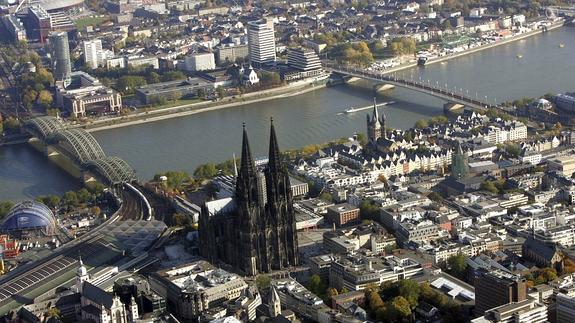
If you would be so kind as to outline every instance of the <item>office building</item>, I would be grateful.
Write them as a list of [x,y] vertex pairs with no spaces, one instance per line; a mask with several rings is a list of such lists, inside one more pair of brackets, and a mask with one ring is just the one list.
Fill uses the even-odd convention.
[[85,40],[83,43],[83,50],[84,60],[86,64],[92,68],[96,68],[104,65],[105,60],[104,53],[102,47],[102,41],[99,39],[95,39],[91,40]]
[[225,46],[219,47],[216,51],[216,61],[219,66],[226,63],[234,63],[239,61],[244,62],[248,60],[249,56],[249,50],[247,45],[236,45],[234,46]]
[[63,12],[49,12],[42,6],[33,5],[29,7],[27,23],[26,25],[28,38],[37,40],[41,43],[45,42],[51,32],[58,31],[70,31],[76,29],[75,25],[68,15]]
[[262,20],[248,22],[247,32],[248,30],[248,47],[251,65],[260,66],[266,64],[275,62],[276,58],[275,40],[273,20]]
[[559,292],[556,296],[556,323],[568,323],[572,322],[575,317],[575,297],[567,295]]
[[149,280],[151,289],[161,296],[166,298],[170,312],[187,321],[195,320],[206,311],[222,305],[227,301],[232,301],[238,299],[249,287],[241,277],[216,267],[205,261],[197,261],[187,264],[166,270],[159,271],[151,275]]
[[65,32],[54,32],[50,34],[49,42],[50,41],[53,75],[56,82],[62,82],[66,85],[70,83],[71,75],[71,69],[70,52],[68,38],[68,34]]
[[548,164],[549,170],[554,170],[563,175],[570,178],[575,171],[575,156],[569,155],[565,155],[567,156],[562,156],[554,158],[555,159],[548,160]]
[[86,73],[81,71],[70,73],[69,83],[58,82],[56,88],[56,106],[60,107],[69,112],[71,116],[78,118],[90,115],[101,115],[109,113],[115,113],[119,112],[122,106],[122,99],[120,94],[112,89],[105,86],[99,82],[99,80]]
[[360,217],[360,211],[358,207],[346,203],[336,205],[327,208],[326,221],[330,223],[334,223],[338,226],[344,225],[348,223],[355,222],[359,221]]
[[547,306],[539,303],[532,299],[527,299],[520,302],[516,302],[496,307],[485,312],[485,315],[471,321],[473,323],[489,323],[493,322],[510,323],[541,323],[548,322]]
[[186,71],[193,72],[198,71],[215,70],[215,61],[213,53],[195,53],[185,57],[185,67]]
[[200,78],[195,77],[191,77],[184,80],[178,80],[159,83],[146,85],[138,88],[135,94],[136,98],[143,104],[161,104],[166,101],[173,100],[177,100],[184,98],[197,97],[197,94],[201,91],[208,93],[213,90],[213,84],[206,81]]
[[243,136],[241,163],[236,180],[236,187],[234,197],[205,202],[200,216],[200,248],[202,255],[212,262],[221,261],[250,276],[288,268],[298,265],[298,246],[295,214],[288,172],[280,154],[274,126],[272,121],[270,133],[269,155],[268,162],[263,172],[258,171],[252,156],[247,134],[244,127]]
[[475,315],[484,315],[486,311],[499,306],[515,302],[521,302],[527,299],[526,282],[524,278],[498,270],[480,270],[475,281],[475,298],[476,302]]
[[2,17],[2,22],[6,30],[10,34],[11,40],[16,42],[20,41],[24,41],[27,39],[26,32],[24,26],[20,20],[14,15],[6,15]]
[[312,77],[316,77],[324,74],[320,60],[317,54],[313,50],[305,48],[290,48],[288,51],[288,67],[290,68],[282,73],[283,79],[287,81],[293,81]]

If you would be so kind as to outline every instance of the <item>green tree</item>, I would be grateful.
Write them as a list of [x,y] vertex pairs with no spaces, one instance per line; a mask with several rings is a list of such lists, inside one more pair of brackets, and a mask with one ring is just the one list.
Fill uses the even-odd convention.
[[275,86],[281,84],[281,79],[279,73],[273,72],[264,71],[260,71],[258,74],[258,79],[259,77],[260,83],[264,86]]
[[119,78],[116,85],[116,89],[122,93],[125,94],[133,94],[136,88],[147,84],[146,80],[144,77],[140,76],[126,75],[128,76],[123,76]]
[[365,134],[363,133],[358,133],[356,136],[358,142],[363,146],[367,145],[367,138]]
[[153,71],[152,70],[146,78],[147,83],[149,84],[153,84],[161,82],[161,78],[159,74]]
[[466,258],[468,258],[463,254],[459,253],[459,254],[449,257],[447,261],[448,266],[450,274],[460,279],[464,279],[466,274],[467,268]]
[[86,203],[90,202],[92,198],[92,194],[85,188],[81,188],[76,194],[77,198],[80,203]]
[[51,93],[49,91],[45,90],[41,90],[38,95],[38,101],[41,106],[45,109],[46,109],[50,108],[53,102],[53,98]]
[[363,219],[377,220],[380,213],[380,207],[375,204],[370,200],[363,200],[360,204],[360,217]]
[[482,182],[480,186],[481,190],[487,191],[495,194],[499,194],[499,190],[496,186],[493,181],[484,181],[486,182]]
[[14,203],[10,201],[4,201],[0,202],[0,219],[4,218],[12,207],[14,206]]
[[443,198],[442,197],[438,192],[431,192],[427,197],[431,200],[435,202],[439,202],[442,201]]
[[265,289],[269,288],[271,283],[271,279],[267,275],[263,274],[261,274],[257,276],[256,280],[256,284],[259,290],[260,289]]
[[221,86],[218,86],[216,89],[217,94],[220,99],[224,98],[225,96],[225,88]]
[[216,176],[218,173],[216,166],[214,163],[209,163],[198,166],[194,171],[194,175],[196,178],[203,179],[210,179]]
[[47,196],[41,196],[36,199],[38,201],[44,204],[50,208],[53,209],[60,205],[61,199],[59,196],[55,195],[49,195]]
[[518,144],[512,143],[508,143],[506,144],[505,144],[504,148],[507,154],[511,157],[516,158],[520,156],[522,152],[520,147]]
[[416,121],[415,126],[416,128],[421,129],[427,128],[429,125],[428,121],[424,119],[419,119],[421,120]]
[[201,99],[204,99],[206,97],[206,93],[205,89],[201,88],[199,88],[196,93],[196,96]]
[[320,279],[322,278],[317,275],[312,275],[309,280],[307,286],[310,291],[316,295],[320,296],[320,297],[324,295],[326,291],[327,287],[326,284]]
[[186,78],[186,76],[183,72],[179,71],[169,71],[165,73],[164,73],[162,77],[162,81],[164,82],[177,80],[181,80]]
[[181,190],[181,189],[186,182],[190,181],[190,177],[188,173],[184,171],[169,171],[164,174],[167,178],[166,186],[171,189]]
[[62,198],[62,204],[63,202],[65,206],[70,207],[76,207],[79,203],[78,197],[75,191],[69,191],[65,193],[64,194]]

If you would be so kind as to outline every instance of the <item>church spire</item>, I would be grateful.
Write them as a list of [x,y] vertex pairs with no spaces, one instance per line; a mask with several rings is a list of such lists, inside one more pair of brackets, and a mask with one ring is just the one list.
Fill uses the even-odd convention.
[[377,108],[376,97],[374,97],[373,100],[373,115],[372,119],[374,122],[378,122],[379,120],[379,116]]
[[244,122],[243,127],[242,153],[241,157],[240,174],[245,177],[254,175],[256,174],[254,161],[253,160],[249,143],[249,140],[247,135],[247,131]]
[[236,178],[237,180],[238,174],[238,170],[236,157],[234,152],[233,154],[233,164],[234,178]]
[[271,126],[270,131],[269,154],[268,166],[272,172],[278,172],[281,168],[281,158],[277,141],[277,137],[275,132],[275,128],[273,122],[273,118],[270,118],[270,122]]

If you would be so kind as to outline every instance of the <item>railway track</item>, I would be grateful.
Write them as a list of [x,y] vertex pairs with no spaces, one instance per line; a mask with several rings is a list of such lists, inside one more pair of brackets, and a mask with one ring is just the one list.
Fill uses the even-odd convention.
[[119,210],[105,223],[91,231],[85,235],[64,245],[47,256],[43,258],[27,264],[12,271],[0,278],[0,308],[15,301],[19,303],[26,302],[28,299],[26,295],[40,289],[51,281],[77,264],[79,255],[87,259],[108,247],[108,243],[100,237],[100,232],[104,231],[109,224],[116,221],[141,219],[143,212],[142,205],[139,198],[136,193],[129,190],[120,188],[119,196],[121,196],[122,203]]

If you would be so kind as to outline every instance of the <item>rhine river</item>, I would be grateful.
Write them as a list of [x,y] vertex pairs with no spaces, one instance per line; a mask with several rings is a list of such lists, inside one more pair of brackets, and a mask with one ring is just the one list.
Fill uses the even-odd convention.
[[[302,95],[139,125],[101,131],[93,133],[107,154],[122,157],[135,168],[141,180],[148,180],[156,173],[169,170],[184,170],[192,173],[197,165],[208,162],[220,162],[240,153],[242,121],[246,123],[254,156],[266,156],[269,136],[269,118],[274,116],[280,149],[299,148],[308,144],[321,143],[365,131],[365,115],[369,110],[348,114],[337,114],[350,107],[364,107],[373,103],[372,91],[356,86],[342,85],[313,91]],[[451,88],[462,89],[472,95],[498,102],[529,96],[534,97],[550,92],[556,93],[575,90],[575,28],[564,27],[554,31],[438,64],[397,72],[399,77],[420,79]],[[0,200],[29,198],[46,194],[58,194],[79,187],[79,183],[45,159],[42,155],[26,145],[0,147]],[[378,96],[378,102],[393,101],[397,103],[379,109],[387,114],[387,127],[410,128],[417,120],[442,114],[444,101],[416,92],[397,88]],[[560,43],[566,44],[562,49]]]

